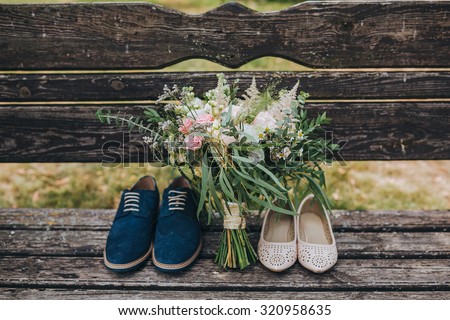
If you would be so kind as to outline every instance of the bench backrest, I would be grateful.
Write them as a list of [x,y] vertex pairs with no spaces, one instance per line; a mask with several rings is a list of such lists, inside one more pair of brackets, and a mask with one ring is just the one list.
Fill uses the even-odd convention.
[[105,160],[104,145],[107,141],[124,142],[119,149],[108,152],[123,155],[123,161],[142,161],[142,151],[132,142],[133,136],[122,136],[123,129],[102,125],[95,119],[95,112],[100,106],[132,113],[153,102],[161,92],[164,84],[192,85],[200,92],[215,86],[215,73],[199,72],[151,72],[190,58],[204,58],[232,68],[238,67],[253,59],[265,56],[282,57],[315,69],[304,72],[229,72],[227,78],[240,78],[242,88],[255,76],[261,85],[277,78],[282,86],[291,86],[299,79],[303,89],[312,95],[308,109],[326,111],[333,121],[329,127],[335,141],[348,140],[341,154],[347,160],[435,159],[450,159],[450,1],[391,1],[387,2],[321,1],[303,3],[279,12],[258,13],[236,3],[229,3],[201,15],[188,15],[153,4],[133,3],[27,5],[0,5],[0,162],[93,162]]

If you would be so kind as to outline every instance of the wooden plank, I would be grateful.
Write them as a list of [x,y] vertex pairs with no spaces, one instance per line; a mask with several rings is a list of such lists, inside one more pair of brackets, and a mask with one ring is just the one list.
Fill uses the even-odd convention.
[[413,232],[416,231],[443,231],[445,232],[450,230],[450,210],[382,210],[360,211],[334,210],[334,223],[339,231],[367,231],[378,232],[407,231]]
[[[450,210],[382,210],[360,211],[334,210],[333,227],[336,232],[385,232],[389,231],[406,232],[423,232],[450,231]],[[115,210],[105,209],[62,209],[0,208],[0,230],[73,230],[108,231],[114,217]],[[259,231],[262,219],[252,214],[247,220],[247,224],[253,231]],[[214,231],[220,231],[222,227],[221,219],[213,219],[208,229]]]
[[115,214],[115,210],[105,209],[54,209],[24,208],[0,208],[0,229],[14,230],[17,229],[44,230],[108,230],[110,227]]
[[9,287],[47,288],[46,287],[94,289],[134,289],[157,290],[200,290],[208,291],[241,290],[262,291],[266,290],[285,291],[297,291],[316,290],[325,291],[334,290],[373,291],[378,290],[427,291],[431,290],[450,291],[450,259],[416,260],[406,259],[366,260],[341,259],[333,269],[326,273],[317,275],[306,270],[297,265],[280,274],[268,271],[259,264],[255,264],[242,271],[225,271],[215,266],[211,259],[199,259],[189,271],[181,274],[166,274],[158,272],[149,265],[134,273],[126,274],[118,274],[105,270],[101,258],[65,257],[1,257],[0,262],[0,287]]
[[310,66],[329,68],[358,67],[450,67],[449,45],[450,27],[447,17],[450,13],[450,1],[362,2],[306,2],[280,12],[260,13],[251,10],[237,3],[229,3],[201,15],[188,15],[153,4],[133,3],[58,4],[0,5],[0,14],[3,18],[0,22],[0,47],[2,54],[0,69],[6,70],[57,69],[96,69],[159,68],[193,57],[207,59],[231,67],[237,67],[253,59],[267,55],[286,58]]
[[[450,232],[390,233],[370,233],[360,232],[356,233],[346,232],[335,232],[336,239],[340,258],[362,259],[377,258],[450,258]],[[106,241],[107,231],[68,231],[60,230],[52,231],[30,230],[18,230],[14,231],[0,230],[0,255],[29,256],[78,256],[101,257]],[[221,232],[203,232],[203,239],[204,244],[201,257],[210,259],[214,257],[219,244]],[[250,232],[250,238],[255,248],[260,236],[259,232]]]
[[18,288],[0,288],[0,299],[8,300],[13,299],[25,299],[30,300],[43,299],[58,300],[62,299],[69,300],[84,300],[88,299],[105,300],[121,300],[125,299],[129,300],[133,299],[140,300],[204,300],[218,299],[225,300],[244,300],[250,298],[254,300],[346,300],[350,299],[361,300],[450,300],[450,291],[437,291],[421,292],[407,291],[403,292],[381,291],[368,292],[362,291],[344,291],[340,292],[330,291],[294,292],[270,291],[252,291],[251,293],[244,291],[180,291],[142,290],[109,290],[87,289],[65,289],[43,288],[38,289]]
[[[121,101],[156,100],[163,91],[165,83],[171,88],[175,83],[179,86],[193,86],[197,94],[201,94],[216,86],[217,82],[216,72],[198,72],[192,73],[178,72],[168,73],[98,74],[0,74],[0,101],[6,102],[15,101],[31,102],[58,101]],[[293,87],[296,82],[300,81],[301,89],[309,93],[313,99],[399,99],[450,98],[450,72],[318,72],[225,72],[226,76],[231,82],[239,78],[239,86],[244,89],[248,87],[254,77],[262,89],[269,83],[278,83],[280,88]],[[242,90],[237,94],[243,94]]]
[[[145,147],[139,134],[129,135],[124,128],[99,124],[94,115],[99,106],[50,106],[0,106],[0,147],[2,151],[0,155],[0,162],[142,162],[151,161],[153,156]],[[341,103],[309,104],[307,108],[312,113],[326,111],[333,123],[327,127],[327,138],[337,142],[348,142],[336,159],[359,160],[450,159],[450,132],[447,127],[450,122],[450,109],[448,103],[409,102],[405,103]],[[138,113],[142,106],[102,106],[114,113],[119,111],[130,114]]]

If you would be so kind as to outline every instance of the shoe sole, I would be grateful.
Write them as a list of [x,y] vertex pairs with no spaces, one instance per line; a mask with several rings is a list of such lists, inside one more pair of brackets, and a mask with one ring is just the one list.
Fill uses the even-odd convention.
[[106,248],[104,251],[104,263],[107,268],[113,271],[118,272],[125,272],[134,270],[141,266],[142,264],[146,262],[152,252],[153,248],[152,245],[151,245],[148,251],[141,257],[131,262],[124,264],[116,264],[109,261],[106,257]]
[[154,251],[154,247],[153,246],[152,255],[152,261],[156,269],[163,272],[170,272],[174,273],[183,271],[189,267],[190,267],[192,263],[193,263],[200,253],[202,248],[202,241],[201,239],[199,245],[193,256],[192,256],[187,260],[181,263],[175,264],[167,264],[159,262],[155,257]]

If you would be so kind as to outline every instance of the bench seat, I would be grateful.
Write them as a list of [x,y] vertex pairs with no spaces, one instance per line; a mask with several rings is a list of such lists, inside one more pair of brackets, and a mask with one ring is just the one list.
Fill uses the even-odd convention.
[[[334,226],[339,252],[339,263],[328,273],[315,275],[296,265],[284,273],[276,274],[264,269],[258,262],[243,271],[225,271],[215,266],[213,260],[221,229],[218,220],[204,227],[204,246],[201,256],[189,271],[176,275],[158,273],[150,263],[136,272],[128,274],[117,274],[105,270],[102,261],[102,252],[110,225],[114,215],[114,210],[60,209],[0,209],[0,299],[226,299],[450,299],[450,211],[335,211]],[[250,236],[255,246],[258,240],[261,220],[253,216],[249,222]]]

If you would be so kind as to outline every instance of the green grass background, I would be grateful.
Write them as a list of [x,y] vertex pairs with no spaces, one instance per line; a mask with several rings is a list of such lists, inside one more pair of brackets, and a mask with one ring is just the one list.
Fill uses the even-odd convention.
[[[176,173],[172,168],[156,168],[150,165],[131,164],[127,167],[103,167],[99,164],[80,164],[76,163],[50,164],[0,164],[0,207],[63,207],[86,208],[112,208],[117,206],[121,190],[132,185],[139,177],[150,174],[156,177],[161,191]],[[328,185],[327,191],[336,208],[345,209],[450,209],[450,161],[390,161],[388,162],[349,162],[346,166],[334,165],[326,169]],[[151,2],[189,13],[202,13],[226,2],[219,0],[155,0]],[[304,70],[305,68],[294,63],[278,58],[266,57],[251,62],[237,70]],[[165,69],[169,71],[223,71],[228,69],[211,62],[196,59],[183,62]],[[239,1],[245,5],[253,9],[265,12],[284,9],[298,2],[294,1],[259,0],[261,1]],[[38,3],[103,2],[90,0],[83,1],[25,0],[0,0],[0,3]]]

